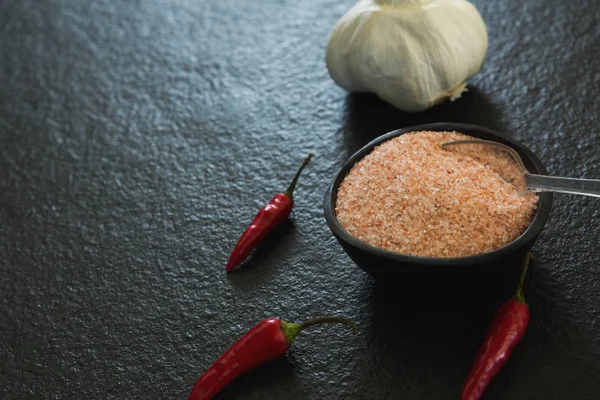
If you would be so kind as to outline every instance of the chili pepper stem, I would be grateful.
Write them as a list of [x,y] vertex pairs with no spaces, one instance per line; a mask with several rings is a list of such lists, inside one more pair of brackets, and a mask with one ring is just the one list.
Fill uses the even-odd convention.
[[288,197],[288,198],[293,199],[293,192],[294,190],[299,177],[303,169],[304,169],[311,159],[313,155],[313,153],[309,153],[309,154],[303,162],[299,169],[297,171],[292,181],[289,186],[289,187],[282,193]]
[[339,316],[333,316],[329,317],[319,317],[308,320],[302,323],[289,323],[281,320],[281,328],[284,334],[286,340],[289,345],[291,345],[295,338],[300,332],[309,327],[315,325],[325,323],[341,323],[347,325],[357,332],[357,328],[356,325],[346,318]]
[[525,299],[523,293],[523,286],[525,278],[530,262],[535,260],[534,256],[530,253],[527,253],[524,260],[523,265],[523,269],[521,274],[518,288],[516,293],[513,297],[513,299],[518,301],[522,303],[525,303]]

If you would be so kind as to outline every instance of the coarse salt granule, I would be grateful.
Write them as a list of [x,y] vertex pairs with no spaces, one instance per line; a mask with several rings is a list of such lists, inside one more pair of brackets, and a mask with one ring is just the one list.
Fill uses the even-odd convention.
[[336,205],[336,215],[342,227],[353,236],[373,246],[402,254],[444,258],[467,256],[487,252],[501,247],[511,242],[521,235],[530,224],[537,206],[538,196],[534,193],[523,194],[515,182],[510,183],[501,177],[497,165],[507,172],[501,176],[520,176],[517,165],[499,156],[488,156],[485,163],[469,156],[441,149],[441,143],[475,138],[456,132],[442,132],[422,131],[404,134],[383,143],[354,165],[339,187]]

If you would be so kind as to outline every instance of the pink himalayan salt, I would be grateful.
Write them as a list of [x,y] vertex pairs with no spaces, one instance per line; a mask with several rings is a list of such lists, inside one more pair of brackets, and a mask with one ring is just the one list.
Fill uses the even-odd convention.
[[498,155],[487,155],[486,163],[493,164],[496,157],[494,168],[471,157],[442,149],[440,145],[445,142],[474,138],[457,132],[440,132],[422,131],[405,134],[384,142],[353,166],[341,184],[338,193],[336,207],[337,218],[344,229],[358,239],[379,248],[403,254],[442,258],[468,256],[486,252],[499,248],[513,241],[523,233],[530,224],[537,206],[538,196],[534,193],[522,194],[517,182],[509,183],[497,173],[499,164],[504,170],[502,176],[520,176],[517,165]]

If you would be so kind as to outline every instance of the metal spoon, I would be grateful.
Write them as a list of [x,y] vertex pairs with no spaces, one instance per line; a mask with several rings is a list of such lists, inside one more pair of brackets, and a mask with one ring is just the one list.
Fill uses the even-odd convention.
[[[525,190],[533,192],[542,192],[547,191],[600,197],[600,180],[594,179],[586,179],[559,177],[549,176],[530,173],[527,169],[518,153],[512,148],[498,142],[483,140],[465,140],[443,143],[442,148],[446,150],[454,151],[479,158],[484,154],[490,154],[490,151],[496,151],[496,154],[502,153],[507,156],[517,164],[524,180]],[[508,178],[503,175],[504,171],[496,171],[508,181],[513,181],[513,178]]]

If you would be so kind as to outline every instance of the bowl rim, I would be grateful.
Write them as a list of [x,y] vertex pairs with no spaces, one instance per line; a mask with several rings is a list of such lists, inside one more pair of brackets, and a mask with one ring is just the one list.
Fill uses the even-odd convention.
[[324,216],[331,230],[338,238],[354,247],[371,254],[402,263],[420,265],[446,267],[461,265],[466,266],[491,262],[500,258],[519,251],[535,240],[548,220],[551,211],[553,197],[551,192],[540,193],[537,210],[529,227],[515,240],[500,248],[484,253],[469,256],[448,258],[443,258],[407,255],[386,250],[367,244],[348,233],[340,224],[335,213],[335,203],[339,186],[354,164],[371,152],[373,148],[386,141],[410,132],[423,131],[456,131],[477,137],[477,132],[483,132],[498,142],[506,144],[515,149],[520,155],[528,168],[533,167],[535,173],[548,175],[546,168],[533,152],[524,145],[491,129],[477,125],[461,123],[440,122],[407,127],[395,130],[382,135],[371,141],[356,152],[345,162],[343,166],[327,189],[324,200]]

